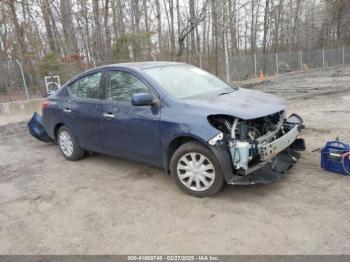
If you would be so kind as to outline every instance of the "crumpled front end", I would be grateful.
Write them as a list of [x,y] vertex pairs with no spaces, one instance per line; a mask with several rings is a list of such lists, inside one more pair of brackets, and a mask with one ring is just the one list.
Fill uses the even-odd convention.
[[207,142],[213,146],[219,143],[225,143],[230,154],[234,174],[231,178],[227,180],[227,184],[248,184],[267,183],[275,181],[279,179],[285,175],[286,171],[296,163],[300,157],[299,151],[305,150],[305,143],[303,139],[299,137],[300,131],[304,128],[303,121],[300,116],[294,114],[286,119],[284,110],[274,114],[255,119],[245,120],[230,116],[224,115],[212,115],[208,117],[209,123],[221,131],[217,136]]

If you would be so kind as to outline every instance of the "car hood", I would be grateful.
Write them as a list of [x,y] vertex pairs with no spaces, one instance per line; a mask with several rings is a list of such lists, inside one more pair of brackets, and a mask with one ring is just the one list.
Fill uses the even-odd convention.
[[254,90],[249,90],[244,88],[240,88],[231,93],[219,95],[210,94],[186,99],[184,101],[187,106],[190,110],[197,110],[204,114],[210,115],[215,114],[223,114],[230,115],[246,120],[257,118],[269,115],[286,109],[287,105],[286,101],[283,99],[273,95]]

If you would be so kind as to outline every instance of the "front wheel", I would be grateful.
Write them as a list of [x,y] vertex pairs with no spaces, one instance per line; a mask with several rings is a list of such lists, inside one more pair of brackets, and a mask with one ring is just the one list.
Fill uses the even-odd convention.
[[189,142],[184,144],[177,149],[173,155],[171,160],[170,169],[172,175],[175,179],[178,186],[188,194],[198,197],[205,197],[214,195],[221,189],[224,184],[224,178],[219,164],[215,156],[208,148],[197,142]]
[[85,151],[81,148],[80,148],[71,132],[70,131],[66,126],[62,126],[58,131],[57,140],[58,144],[63,155],[66,159],[73,161],[81,159],[85,154]]

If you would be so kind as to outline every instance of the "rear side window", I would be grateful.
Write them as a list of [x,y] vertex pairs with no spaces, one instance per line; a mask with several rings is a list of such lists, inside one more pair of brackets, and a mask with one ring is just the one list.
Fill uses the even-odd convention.
[[150,92],[147,86],[140,80],[136,77],[129,73],[121,71],[109,71],[109,83],[106,90],[106,100],[119,101],[130,102],[131,98],[134,93]]
[[98,73],[91,74],[80,79],[74,82],[70,85],[67,88],[68,92],[71,97],[88,98],[96,99],[100,99],[101,89],[100,91],[100,86],[102,74],[102,72],[98,72]]

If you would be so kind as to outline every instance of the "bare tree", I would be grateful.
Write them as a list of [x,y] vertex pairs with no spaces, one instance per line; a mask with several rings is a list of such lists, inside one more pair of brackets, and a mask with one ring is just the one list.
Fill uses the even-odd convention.
[[72,7],[72,3],[71,0],[60,1],[60,8],[62,27],[63,33],[65,40],[65,44],[67,55],[78,54],[79,52],[78,45],[75,33],[75,29],[73,25]]
[[170,21],[170,33],[171,53],[171,57],[174,58],[175,52],[175,34],[174,27],[175,29],[174,20],[174,4],[173,0],[167,0],[169,1],[169,5]]
[[[184,42],[189,34],[191,34],[196,28],[205,18],[207,5],[209,0],[205,0],[203,4],[201,12],[199,14],[188,22],[187,26],[184,27],[180,33],[178,39],[179,49],[178,53],[178,57],[180,57],[182,54],[184,46]],[[191,45],[193,49],[193,44],[191,40]]]
[[16,37],[19,44],[19,50],[15,50],[18,56],[22,56],[27,52],[27,48],[24,41],[24,32],[23,27],[19,24],[17,15],[16,11],[15,2],[11,1],[7,1],[9,2],[5,2],[8,4],[11,16],[15,29]]
[[12,0],[3,0],[0,6],[0,58],[6,60],[17,58],[23,60],[26,72],[32,85],[37,76],[36,72],[43,60],[55,58],[57,65],[71,62],[70,58],[80,60],[84,57],[82,64],[87,67],[110,62],[114,60],[148,60],[154,58],[184,61],[198,65],[220,76],[229,76],[232,57],[244,53],[247,57],[255,53],[264,53],[263,70],[266,71],[268,54],[289,50],[297,50],[350,46],[350,6],[348,0],[191,0],[184,1],[176,0]]
[[48,43],[49,41],[50,51],[52,52],[56,52],[55,41],[52,28],[50,16],[50,2],[47,0],[42,0],[41,7],[43,18],[47,35]]
[[217,12],[218,12],[215,0],[211,0],[211,6],[212,24],[212,43],[211,43],[213,55],[214,57],[214,70],[215,74],[218,74],[218,47],[219,49],[218,42],[218,17]]
[[291,49],[298,49],[298,46],[295,46],[295,42],[296,43],[298,44],[297,33],[299,14],[300,10],[301,0],[296,0],[296,5],[294,17],[294,22],[293,26],[292,33]]
[[102,40],[102,30],[100,22],[100,12],[99,1],[97,0],[93,0],[93,6],[94,22],[95,26],[94,33],[96,38],[96,42],[94,43],[95,55],[98,59],[104,59],[105,57],[104,48]]
[[266,0],[265,5],[264,21],[263,30],[263,44],[262,42],[263,53],[266,54],[267,52],[267,40],[269,28],[269,24],[270,8],[269,3],[270,5],[270,0]]
[[194,30],[197,26],[196,25],[195,8],[195,1],[193,0],[189,0],[189,20],[190,28],[193,28],[190,33],[191,35],[191,53],[194,55],[196,51],[195,33]]
[[110,27],[108,23],[109,17],[109,8],[110,0],[105,0],[104,11],[104,23],[105,41],[105,53],[108,58],[111,54],[111,38]]
[[162,50],[162,22],[161,13],[160,4],[159,0],[155,0],[156,10],[157,27],[158,41],[159,51],[161,54]]

